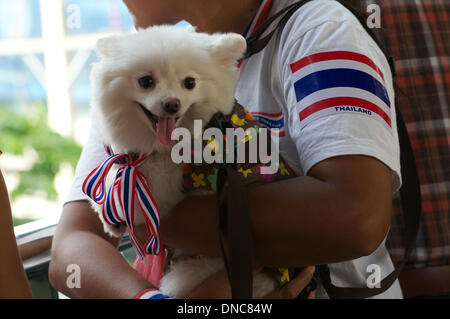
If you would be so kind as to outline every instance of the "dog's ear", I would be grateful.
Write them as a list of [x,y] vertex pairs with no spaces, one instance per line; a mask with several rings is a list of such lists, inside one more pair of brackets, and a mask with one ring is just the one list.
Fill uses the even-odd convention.
[[99,39],[96,44],[96,48],[101,57],[105,58],[109,58],[115,56],[119,53],[119,45],[117,39],[117,37],[113,36],[112,37],[108,37]]
[[224,33],[226,34],[214,35],[216,38],[213,42],[211,46],[211,52],[212,56],[219,60],[220,63],[227,66],[231,66],[235,65],[238,59],[242,57],[246,49],[246,42],[245,38],[238,34],[234,33]]

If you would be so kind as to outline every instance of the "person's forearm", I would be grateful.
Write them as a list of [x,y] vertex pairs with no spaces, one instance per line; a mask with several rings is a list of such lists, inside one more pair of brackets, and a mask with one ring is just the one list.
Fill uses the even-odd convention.
[[[332,191],[326,184],[308,177],[302,177],[295,180],[289,180],[264,185],[250,190],[248,198],[251,209],[252,230],[256,258],[261,264],[278,266],[303,265],[325,263],[343,258],[354,258],[341,245],[344,239],[338,237],[346,235],[340,231],[346,219],[339,215],[337,208],[332,205],[333,200],[329,199]],[[164,219],[161,223],[161,231],[163,239],[168,245],[192,253],[197,253],[220,257],[215,207],[216,203],[215,195],[202,196],[202,205],[198,205],[198,198],[194,196],[186,198],[174,212],[169,229],[165,227]],[[190,220],[194,220],[202,224],[187,228],[183,225],[191,225]],[[296,254],[292,251],[301,251],[301,254]],[[296,195],[288,188],[295,189]]]
[[328,184],[311,177],[301,177],[301,178],[282,181],[280,185],[268,184],[250,191],[251,214],[255,247],[255,256],[258,261],[265,265],[292,267],[323,264],[353,259],[369,253],[365,251],[365,246],[358,241],[364,241],[364,232],[359,224],[360,218],[360,212],[342,207],[338,198],[339,194]]
[[[71,202],[65,206],[54,236],[52,250],[52,256],[49,271],[49,278],[55,288],[72,298],[133,298],[142,290],[152,286],[131,267],[116,248],[119,239],[113,239],[103,232],[103,226],[98,217],[92,210],[88,201]],[[80,288],[72,287],[74,283],[73,278],[75,274],[74,269],[79,268]],[[77,265],[68,271],[68,265]]]
[[268,184],[250,191],[251,214],[254,233],[256,258],[261,263],[269,265],[297,266],[325,264],[353,259],[370,254],[378,247],[385,237],[389,228],[392,205],[391,170],[379,160],[365,156],[342,156],[325,160],[314,166],[309,172],[309,176],[305,176]]
[[[80,232],[71,234],[58,243],[59,248],[57,253],[54,252],[52,258],[51,280],[53,285],[61,292],[72,298],[133,298],[141,291],[152,286],[140,275],[135,271],[121,255],[117,248],[97,235],[86,232]],[[67,265],[79,265],[80,287],[73,287],[74,268],[70,268],[70,272],[67,272]]]
[[[368,182],[363,182],[364,174],[373,167],[373,163],[366,164],[364,160],[360,168],[358,163],[338,168],[343,176],[352,169],[360,171],[360,176],[354,176],[337,187],[333,181],[326,182],[318,178],[305,176],[267,184],[250,189],[248,194],[256,258],[258,263],[269,266],[304,266],[343,261],[369,254],[379,245],[387,231],[390,218],[390,179],[389,170],[383,168],[379,178],[375,177]],[[176,208],[170,218],[170,223],[161,222],[163,240],[169,245],[189,252],[216,256],[220,256],[215,208],[215,195],[202,197],[201,203],[195,196],[188,197]],[[375,188],[378,196],[367,195],[367,187]],[[372,198],[378,198],[378,202]]]

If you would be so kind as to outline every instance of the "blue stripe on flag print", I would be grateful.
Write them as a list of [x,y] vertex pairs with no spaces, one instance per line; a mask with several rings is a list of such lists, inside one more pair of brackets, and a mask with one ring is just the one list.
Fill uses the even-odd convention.
[[391,104],[386,90],[382,83],[381,83],[371,75],[361,71],[352,69],[331,69],[315,72],[307,75],[295,82],[294,86],[297,102],[299,102],[307,96],[317,91],[337,87],[351,87],[361,89],[369,92],[379,97],[384,103],[390,107]]
[[251,115],[259,122],[263,125],[269,128],[275,128],[282,129],[284,126],[284,117],[282,117],[278,119],[273,119],[269,117],[261,115],[253,114]]
[[257,112],[251,112],[252,115],[260,124],[269,129],[270,133],[275,136],[282,137],[286,136],[285,135],[284,126],[284,117],[282,111],[281,111],[277,113]]

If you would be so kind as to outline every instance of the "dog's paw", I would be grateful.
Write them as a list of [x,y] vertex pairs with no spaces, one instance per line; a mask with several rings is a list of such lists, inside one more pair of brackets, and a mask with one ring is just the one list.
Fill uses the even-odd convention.
[[108,224],[101,218],[104,228],[104,232],[113,237],[119,238],[120,237],[124,234],[127,228],[126,224],[124,223],[114,225],[110,225]]
[[97,214],[103,225],[104,232],[112,237],[121,237],[125,232],[127,228],[125,224],[123,223],[115,225],[111,225],[106,222],[103,217],[102,212],[102,206],[95,203],[95,202],[91,201],[91,206],[95,213]]

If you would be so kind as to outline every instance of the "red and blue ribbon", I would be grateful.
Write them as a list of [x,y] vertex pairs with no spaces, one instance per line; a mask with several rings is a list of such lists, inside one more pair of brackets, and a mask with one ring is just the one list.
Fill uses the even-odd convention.
[[[108,224],[113,225],[119,224],[124,222],[128,225],[130,239],[142,259],[145,253],[152,254],[157,254],[161,253],[161,242],[159,233],[160,213],[155,200],[149,188],[146,178],[137,168],[146,160],[148,156],[143,154],[134,155],[128,154],[114,154],[110,147],[105,146],[105,149],[109,156],[88,175],[83,184],[82,189],[85,194],[90,197],[93,201],[102,206],[102,214],[103,218]],[[135,228],[134,224],[136,199],[144,219],[145,218],[147,230],[149,237],[143,249],[135,237]],[[112,185],[107,189],[105,189],[105,180],[110,170],[113,165],[118,165],[119,167]],[[120,214],[119,209],[124,213]],[[115,204],[118,203],[120,207]]]

